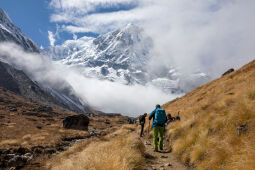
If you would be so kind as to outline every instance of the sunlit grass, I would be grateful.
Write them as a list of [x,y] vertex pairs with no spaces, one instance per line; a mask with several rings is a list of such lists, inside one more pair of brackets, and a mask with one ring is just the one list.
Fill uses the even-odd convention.
[[89,169],[102,170],[111,170],[118,169],[122,170],[135,169],[140,169],[144,164],[144,158],[143,156],[145,148],[143,144],[139,138],[135,134],[129,132],[136,130],[131,126],[123,126],[122,129],[108,136],[98,140],[88,143],[83,143],[75,145],[74,148],[75,151],[79,148],[81,152],[77,152],[69,151],[65,152],[57,156],[51,161],[47,165],[49,169],[58,170],[68,170],[72,169],[79,170]]
[[[195,90],[174,102],[167,103],[164,107],[168,112],[175,113],[181,109],[181,122],[175,122],[168,126],[166,134],[166,138],[170,140],[173,151],[180,159],[184,163],[195,168],[200,170],[211,169],[245,169],[252,170],[255,166],[255,161],[254,157],[255,153],[255,90],[254,86],[255,82],[255,61],[246,66],[236,73],[234,73],[230,76],[214,81]],[[242,125],[245,125],[247,129],[239,134],[237,128]]]

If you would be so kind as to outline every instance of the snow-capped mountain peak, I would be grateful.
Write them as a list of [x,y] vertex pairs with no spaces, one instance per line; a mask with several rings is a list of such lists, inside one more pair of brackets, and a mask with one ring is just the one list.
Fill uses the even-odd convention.
[[[18,63],[10,57],[8,55],[4,55],[0,53],[0,62],[2,70],[14,70],[13,72],[9,71],[7,75],[11,80],[12,78],[14,82],[17,86],[17,89],[22,89],[24,93],[20,93],[23,97],[30,98],[34,101],[40,102],[44,104],[54,105],[74,111],[83,113],[91,111],[91,109],[86,102],[82,100],[76,93],[71,85],[69,85],[66,81],[62,80],[61,83],[57,84],[58,83],[54,84],[51,80],[47,83],[40,81],[40,77],[36,77],[39,79],[35,81],[35,76],[31,76],[35,73],[28,68],[18,71],[16,68],[23,63]],[[20,29],[13,24],[11,20],[8,16],[5,11],[0,8],[0,42],[11,42],[15,43],[21,47],[25,50],[29,52],[34,52],[38,53],[39,49],[35,43],[30,39],[24,35]],[[5,77],[2,83],[0,81],[0,84],[5,84],[6,87],[11,86],[10,82],[5,80]],[[37,86],[40,92],[37,94],[33,91],[39,91],[35,89],[34,90],[29,88],[33,86],[33,87]],[[9,64],[1,64],[1,61],[4,61]],[[64,87],[60,88],[59,84]],[[15,78],[15,74],[19,74]],[[16,48],[13,45],[12,48]],[[33,79],[30,78],[33,77]]]
[[140,74],[136,70],[144,70],[144,66],[147,62],[149,58],[149,53],[152,46],[152,42],[151,38],[146,35],[140,27],[130,24],[125,27],[109,33],[100,36],[96,38],[83,37],[79,39],[75,40],[69,40],[62,44],[54,47],[50,47],[44,50],[43,52],[54,60],[59,61],[65,64],[72,66],[76,66],[80,67],[84,75],[88,77],[95,77],[101,79],[106,79],[112,81],[117,81],[126,84],[131,84],[135,83],[144,84],[144,79],[139,78]]
[[13,42],[21,46],[26,50],[32,52],[39,52],[39,49],[35,43],[23,34],[19,28],[14,25],[9,17],[6,13],[5,11],[0,8],[0,42],[2,41],[6,41]]
[[[89,37],[85,37],[75,40],[69,40],[60,45],[48,48],[43,50],[44,54],[48,55],[54,60],[70,66],[78,68],[84,76],[107,80],[122,83],[128,85],[140,84],[141,85],[155,86],[168,93],[181,93],[187,91],[185,90],[190,83],[185,81],[186,77],[177,71],[179,70],[172,67],[168,68],[162,68],[160,75],[148,69],[148,65],[151,58],[151,51],[153,48],[153,40],[147,35],[143,29],[133,24],[129,24],[123,28],[101,35],[96,38]],[[192,74],[187,77],[195,77],[196,86],[205,82],[205,78],[201,76],[201,82],[198,74]],[[192,82],[191,86],[193,87],[194,83]],[[187,86],[183,86],[184,82]]]
[[11,20],[7,14],[6,15],[5,11],[0,8],[0,23],[6,25],[4,26],[13,27],[15,26],[13,25]]

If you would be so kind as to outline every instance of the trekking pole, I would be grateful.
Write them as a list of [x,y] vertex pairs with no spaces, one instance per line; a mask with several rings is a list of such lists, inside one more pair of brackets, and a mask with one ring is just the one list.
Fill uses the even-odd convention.
[[149,122],[149,126],[147,132],[149,136],[150,123],[150,119]]

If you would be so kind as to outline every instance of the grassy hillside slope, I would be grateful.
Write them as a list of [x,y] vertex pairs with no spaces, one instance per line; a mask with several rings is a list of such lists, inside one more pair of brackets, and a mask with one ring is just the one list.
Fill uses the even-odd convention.
[[[7,169],[11,168],[22,169],[43,169],[45,161],[51,158],[53,154],[61,152],[69,148],[69,146],[73,145],[76,140],[81,139],[85,141],[109,134],[115,132],[119,127],[127,122],[127,118],[123,116],[110,117],[102,116],[89,117],[90,121],[88,131],[75,130],[69,129],[64,129],[62,123],[63,119],[67,116],[76,115],[76,113],[53,108],[30,101],[20,96],[1,87],[0,88],[0,169]],[[25,156],[27,154],[30,156]]]
[[188,165],[198,169],[253,169],[255,168],[255,81],[255,60],[240,69],[200,87],[194,90],[183,97],[167,103],[163,106],[167,112],[175,116],[179,110],[181,114],[181,121],[173,123],[167,127],[166,138],[170,139],[173,152],[177,154],[182,161]]
[[59,170],[68,170],[72,169],[79,170],[89,169],[98,170],[121,170],[142,169],[144,162],[144,156],[143,158],[145,148],[142,142],[134,132],[136,128],[132,125],[125,125],[119,130],[104,137],[96,139],[92,139],[88,141],[83,141],[75,145],[67,151],[55,156],[54,158],[48,161],[46,169]]

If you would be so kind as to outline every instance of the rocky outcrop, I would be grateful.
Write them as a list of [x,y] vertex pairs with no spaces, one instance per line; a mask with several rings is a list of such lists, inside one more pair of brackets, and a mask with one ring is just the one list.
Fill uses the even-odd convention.
[[73,115],[75,116],[70,116],[66,117],[63,121],[63,127],[67,129],[85,130],[88,130],[89,120],[89,118],[87,116],[83,115]]
[[0,42],[13,42],[19,45],[24,48],[24,50],[31,52],[39,52],[39,49],[35,43],[30,39],[24,35],[20,29],[13,24],[9,17],[5,12],[5,11],[0,8]]
[[31,150],[27,149],[28,148],[18,147],[20,148],[12,149],[0,150],[0,169],[4,168],[2,169],[13,167],[11,168],[16,167],[14,168],[19,169],[21,168],[25,165],[30,161],[33,159],[33,155],[31,154]]
[[[66,86],[66,88],[57,91],[52,89],[45,89],[42,85],[35,81],[31,79],[21,70],[19,70],[8,64],[0,61],[0,86],[21,96],[25,98],[42,104],[59,108],[64,108],[76,112],[80,113],[84,113],[92,111],[92,110],[88,105],[84,103],[75,95],[73,90],[71,86]],[[51,112],[53,108],[49,107],[43,107],[38,110],[34,111],[41,112]],[[0,56],[1,59],[1,53]]]
[[[83,101],[75,92],[71,85],[64,81],[53,84],[54,83],[37,82],[31,79],[32,73],[24,70],[20,70],[16,69],[18,64],[14,62],[2,53],[0,55],[1,64],[0,62],[0,86],[1,86],[13,92],[33,101],[43,104],[66,109],[79,113],[84,113],[93,111],[86,102]],[[24,35],[20,29],[13,24],[11,20],[7,14],[4,10],[0,8],[0,43],[4,43],[9,42],[14,43],[23,48],[25,51],[30,52],[39,53],[40,51],[36,44],[30,39]],[[10,64],[3,63],[2,61],[9,63]],[[61,86],[61,88],[58,87]]]
[[234,72],[234,69],[232,68],[226,71],[226,72],[221,75],[224,76],[232,72]]

